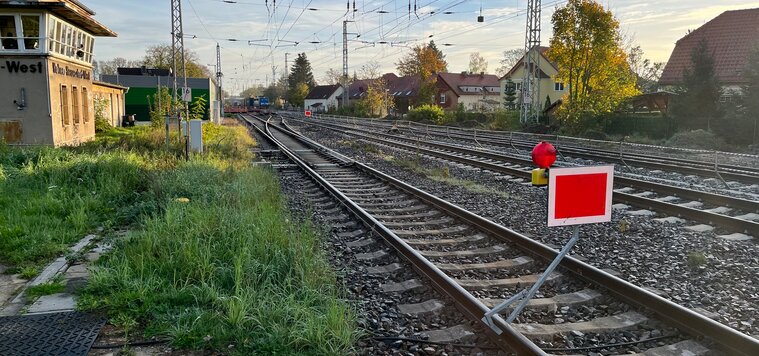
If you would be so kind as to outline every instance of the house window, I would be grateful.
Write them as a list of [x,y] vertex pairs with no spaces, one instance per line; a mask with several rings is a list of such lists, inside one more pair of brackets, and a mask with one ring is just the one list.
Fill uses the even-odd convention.
[[0,15],[0,51],[17,51],[36,52],[40,51],[41,32],[39,15]]
[[70,125],[69,111],[68,100],[68,88],[66,85],[62,85],[61,88],[61,101],[60,99],[61,110],[62,126],[66,126]]
[[516,84],[516,90],[522,90],[522,84],[523,83],[519,82],[514,83]]
[[72,87],[72,104],[73,120],[75,125],[79,125],[80,123],[80,111],[79,102],[78,89],[76,86]]
[[83,86],[81,95],[82,97],[82,113],[84,120],[85,123],[89,123],[90,119],[89,114],[89,101],[90,103],[88,92],[88,88],[84,87]]
[[49,43],[48,47],[51,52],[60,54],[73,59],[88,63],[92,62],[92,55],[94,44],[94,38],[88,34],[71,25],[51,16],[48,23]]
[[557,91],[564,91],[564,86],[566,85],[562,82],[555,82],[554,90]]
[[441,93],[440,96],[440,104],[445,104],[446,102],[446,95],[443,93]]

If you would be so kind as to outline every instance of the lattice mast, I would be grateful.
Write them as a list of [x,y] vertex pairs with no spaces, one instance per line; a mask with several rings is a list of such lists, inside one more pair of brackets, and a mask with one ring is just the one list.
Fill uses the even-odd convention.
[[[183,37],[184,39],[182,20],[182,13],[181,0],[171,0],[172,20],[172,54],[173,88],[173,98],[176,104],[182,98],[178,98],[179,92],[177,75],[181,74],[182,78],[182,88],[187,88],[187,80],[185,58],[184,44]],[[185,119],[189,119],[188,110],[188,106],[186,102],[183,102],[183,111]],[[178,121],[182,121],[180,117]]]
[[352,21],[345,20],[343,23],[343,71],[342,75],[343,95],[343,107],[347,107],[348,103],[349,92],[348,87],[348,75],[349,77],[348,68],[348,37],[347,24]]
[[221,104],[222,109],[223,105],[222,82],[222,78],[223,76],[221,58],[220,46],[217,42],[216,50],[217,58],[216,70],[217,69],[216,75],[217,87],[218,94],[217,95]]
[[520,120],[524,123],[529,123],[538,122],[541,108],[540,103],[540,86],[539,81],[540,65],[540,32],[541,0],[528,0],[525,43],[524,68],[524,77],[522,82],[521,101],[522,102]]

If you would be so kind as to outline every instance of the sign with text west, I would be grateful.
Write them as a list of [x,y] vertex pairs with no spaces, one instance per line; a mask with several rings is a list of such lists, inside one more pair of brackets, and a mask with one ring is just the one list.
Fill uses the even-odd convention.
[[559,168],[549,169],[548,227],[607,222],[611,220],[614,166],[595,166],[593,167]]

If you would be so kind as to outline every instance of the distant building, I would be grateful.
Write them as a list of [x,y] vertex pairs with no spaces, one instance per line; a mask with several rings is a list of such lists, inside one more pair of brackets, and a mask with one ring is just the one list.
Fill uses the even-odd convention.
[[439,106],[448,111],[457,109],[461,103],[466,111],[491,111],[497,108],[501,105],[499,99],[501,90],[498,77],[494,75],[482,73],[477,74],[464,72],[460,73],[437,73],[437,93],[435,99],[435,103]]
[[678,41],[662,73],[660,84],[664,86],[676,86],[682,83],[684,70],[692,66],[691,58],[693,51],[701,40],[705,40],[713,57],[715,72],[719,82],[723,85],[725,91],[722,101],[730,100],[731,96],[740,91],[747,81],[743,74],[748,62],[749,54],[754,47],[759,44],[759,8],[742,10],[726,11],[685,36]]
[[23,145],[76,145],[94,138],[95,134],[93,99],[93,69],[92,65],[95,36],[116,37],[115,33],[95,20],[93,11],[76,0],[44,0],[34,1],[0,0],[0,99],[0,139],[10,144]]
[[[568,91],[568,87],[565,83],[555,79],[559,70],[556,64],[545,56],[550,47],[537,47],[532,50],[538,50],[540,54],[538,57],[538,82],[540,94],[541,109],[548,97],[551,105],[556,104]],[[514,103],[518,105],[522,102],[522,83],[524,79],[525,71],[524,55],[505,75],[500,78],[500,83],[501,93],[505,93],[507,83],[511,80],[516,86],[516,99]],[[503,108],[506,105],[505,96],[502,95],[500,99]]]
[[310,90],[304,101],[304,110],[308,111],[326,113],[335,110],[338,106],[338,102],[337,98],[343,93],[343,88],[338,83],[333,85],[326,85],[316,86]]
[[[126,96],[125,115],[135,115],[137,121],[150,121],[150,106],[159,87],[166,88],[173,94],[173,84],[174,78],[170,70],[166,69],[144,68],[118,68],[116,75],[101,75],[101,81],[130,88]],[[187,84],[191,91],[193,101],[200,97],[204,97],[206,101],[206,113],[203,118],[207,119],[216,114],[212,108],[212,103],[217,100],[216,86],[210,78],[187,78]],[[177,82],[179,87],[184,86],[184,79],[180,77]]]
[[95,81],[93,83],[92,95],[93,97],[93,108],[97,109],[100,102],[103,106],[103,115],[110,125],[117,128],[123,124],[123,117],[125,114],[125,95],[129,90],[129,88],[113,84]]
[[[399,77],[393,73],[386,73],[380,78],[385,82],[382,88],[389,97],[393,99],[394,103],[394,107],[390,112],[400,114],[407,113],[410,108],[412,103],[417,99],[419,93],[421,82],[420,77],[416,76],[409,76]],[[350,84],[348,93],[349,97],[348,105],[352,105],[365,97],[370,86],[374,84],[374,80],[355,80]],[[342,106],[342,93],[337,99],[340,106]],[[388,114],[384,109],[379,116],[384,116]]]

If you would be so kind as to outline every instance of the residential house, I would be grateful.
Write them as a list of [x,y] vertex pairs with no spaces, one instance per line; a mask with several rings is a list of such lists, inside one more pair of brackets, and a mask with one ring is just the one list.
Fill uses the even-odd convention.
[[682,83],[684,70],[690,68],[692,64],[691,56],[694,50],[703,39],[707,42],[708,49],[714,59],[714,69],[718,80],[725,89],[721,101],[729,101],[733,95],[740,92],[741,88],[747,81],[743,73],[748,63],[748,57],[754,46],[759,45],[759,8],[742,10],[726,11],[685,36],[678,41],[662,73],[660,84],[664,86],[676,86]]
[[307,111],[326,113],[337,108],[338,106],[338,102],[337,98],[344,92],[342,86],[338,84],[326,85],[316,86],[309,92],[304,101],[304,110]]
[[[558,68],[555,63],[549,60],[546,55],[549,48],[540,46],[533,49],[539,51],[538,62],[538,80],[540,100],[544,103],[548,99],[550,102],[549,106],[554,104],[562,98],[568,91],[568,85],[555,79],[558,73]],[[524,79],[525,72],[524,55],[500,80],[501,93],[505,93],[507,83],[511,80],[516,86],[516,99],[515,104],[522,103],[522,83]],[[503,108],[506,105],[505,96],[501,96],[501,102]]]
[[437,93],[435,99],[435,103],[446,111],[455,110],[462,104],[466,111],[491,111],[499,107],[500,103],[499,99],[501,90],[497,76],[490,74],[461,72],[463,73],[438,73],[437,78]]
[[[393,73],[387,73],[382,76],[385,92],[394,99],[394,107],[390,112],[394,114],[402,114],[408,112],[419,93],[421,84],[421,80],[419,76],[409,76],[399,77]],[[352,105],[366,96],[366,92],[373,83],[373,80],[355,80],[350,84],[348,93],[349,97],[349,101],[348,105]],[[342,93],[338,98],[339,105],[342,105]],[[382,111],[381,116],[387,115],[387,111]]]

